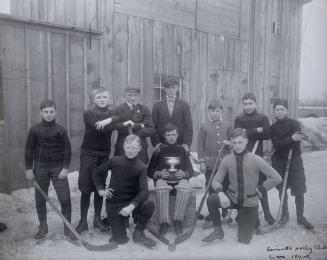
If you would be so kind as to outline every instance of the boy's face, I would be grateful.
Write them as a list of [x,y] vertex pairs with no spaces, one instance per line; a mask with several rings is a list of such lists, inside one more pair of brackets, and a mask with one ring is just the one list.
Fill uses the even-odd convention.
[[174,84],[176,85],[172,85],[168,87],[164,87],[164,90],[167,96],[171,98],[175,98],[176,96],[176,94],[178,90],[178,85]]
[[254,112],[254,111],[257,107],[256,102],[254,100],[250,99],[244,99],[242,102],[243,107],[243,111],[247,114],[250,114]]
[[125,142],[123,147],[126,156],[131,159],[131,158],[135,158],[141,150],[141,146],[140,145],[137,141],[132,141],[134,142]]
[[94,99],[94,101],[95,105],[101,108],[104,108],[108,106],[109,105],[110,97],[108,92],[106,91],[104,92],[103,92],[95,94]]
[[175,144],[177,142],[178,134],[176,129],[165,133],[164,135],[167,143],[171,145]]
[[277,119],[281,119],[285,118],[288,112],[287,108],[282,105],[276,105],[274,109],[275,118]]
[[139,93],[138,93],[134,91],[127,91],[125,94],[126,101],[130,104],[133,105],[137,104],[139,100]]
[[245,138],[241,136],[237,136],[239,137],[233,138],[231,140],[232,146],[234,151],[237,153],[242,153],[245,149],[248,142],[248,139]]
[[221,119],[221,115],[223,113],[221,113],[222,111],[218,108],[214,109],[209,109],[209,117],[212,121],[216,121]]
[[46,108],[41,109],[40,114],[43,120],[46,120],[44,121],[50,122],[54,120],[56,116],[56,111],[55,107],[44,107]]

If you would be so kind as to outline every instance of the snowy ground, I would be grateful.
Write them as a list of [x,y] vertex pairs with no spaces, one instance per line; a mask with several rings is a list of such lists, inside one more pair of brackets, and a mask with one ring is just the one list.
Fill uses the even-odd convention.
[[[25,189],[16,191],[10,195],[0,194],[0,222],[5,222],[9,228],[4,232],[0,233],[0,260],[15,259],[59,259],[63,260],[86,259],[222,259],[327,259],[327,209],[326,205],[327,191],[327,177],[326,173],[327,165],[327,150],[303,154],[306,171],[308,191],[305,196],[305,216],[317,227],[316,235],[306,231],[296,225],[294,198],[290,197],[289,203],[290,207],[291,219],[287,226],[272,233],[254,237],[250,245],[243,245],[236,242],[237,225],[230,226],[224,225],[225,236],[224,240],[208,245],[202,244],[201,239],[211,231],[202,229],[203,221],[198,221],[196,228],[191,238],[178,246],[175,252],[169,252],[166,246],[158,241],[155,249],[149,250],[131,242],[112,251],[102,252],[91,252],[81,247],[74,245],[65,239],[63,235],[63,226],[60,220],[48,205],[48,214],[49,232],[45,240],[37,241],[33,239],[38,224],[35,210],[34,195],[33,189]],[[77,224],[79,216],[79,198],[80,194],[77,187],[77,171],[69,175],[73,208],[73,226]],[[89,232],[83,235],[88,242],[95,244],[107,243],[109,236],[94,230],[90,224]],[[269,195],[273,215],[276,215],[278,204],[278,193],[273,189]],[[197,202],[198,204],[204,191],[200,188],[197,192]],[[194,182],[195,185],[203,184],[203,177],[199,176]],[[50,197],[56,201],[55,192],[51,188]],[[91,210],[88,223],[92,223],[93,211]],[[205,206],[202,213],[208,213]],[[268,247],[275,251],[269,251]]]

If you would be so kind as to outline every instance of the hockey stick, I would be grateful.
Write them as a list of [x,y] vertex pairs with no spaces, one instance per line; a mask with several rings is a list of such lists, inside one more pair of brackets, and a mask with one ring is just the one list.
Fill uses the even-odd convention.
[[290,149],[288,155],[288,159],[286,167],[285,175],[283,181],[282,193],[281,200],[279,206],[277,218],[274,223],[270,226],[266,227],[267,228],[263,227],[261,228],[262,232],[263,233],[267,233],[275,230],[281,227],[280,222],[282,215],[282,210],[283,208],[285,195],[287,191],[287,184],[289,173],[293,149]]
[[204,194],[202,198],[199,206],[193,219],[191,228],[189,230],[175,238],[174,243],[169,245],[169,249],[170,251],[174,251],[176,247],[176,244],[182,243],[183,242],[189,238],[193,233],[197,220],[201,212],[204,203],[212,183],[214,177],[218,168],[222,157],[222,153],[225,148],[225,145],[223,145],[220,150],[215,163],[214,168],[212,172],[207,186]]
[[170,241],[154,229],[153,228],[151,225],[147,225],[146,227],[150,233],[160,241],[165,244],[168,245],[170,244]]
[[100,245],[93,245],[88,243],[75,229],[71,224],[63,215],[59,209],[57,207],[50,199],[36,181],[35,182],[35,179],[33,183],[35,188],[50,205],[61,219],[64,223],[67,228],[71,231],[81,245],[88,250],[93,251],[106,251],[111,250],[117,248],[117,244],[113,243],[106,244]]

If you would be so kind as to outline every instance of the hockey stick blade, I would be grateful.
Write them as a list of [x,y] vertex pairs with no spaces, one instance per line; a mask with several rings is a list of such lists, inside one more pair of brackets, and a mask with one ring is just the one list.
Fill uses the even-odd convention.
[[149,225],[146,226],[148,227],[146,227],[150,233],[160,241],[165,244],[168,245],[170,245],[170,241],[165,237],[155,230]]
[[75,229],[67,219],[63,216],[61,212],[57,207],[50,199],[36,181],[34,180],[33,184],[36,189],[49,204],[64,223],[67,228],[71,231],[81,245],[88,250],[93,251],[108,251],[117,248],[117,244],[115,243],[110,243],[102,245],[93,245],[87,242]]

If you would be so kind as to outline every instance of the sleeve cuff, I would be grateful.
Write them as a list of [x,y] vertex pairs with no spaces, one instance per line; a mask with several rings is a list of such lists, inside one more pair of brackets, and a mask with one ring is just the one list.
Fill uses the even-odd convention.
[[102,190],[106,190],[101,186],[96,186],[96,190],[98,191]]

